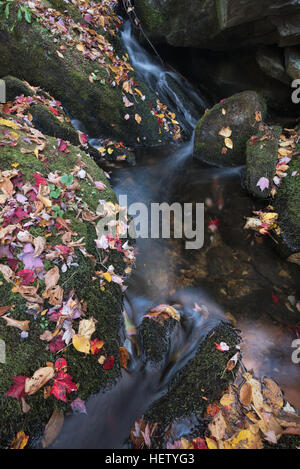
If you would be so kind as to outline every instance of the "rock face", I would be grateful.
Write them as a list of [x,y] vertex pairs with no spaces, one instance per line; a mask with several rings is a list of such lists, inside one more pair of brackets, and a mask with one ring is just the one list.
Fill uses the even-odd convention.
[[220,49],[237,48],[263,44],[295,45],[300,43],[300,4],[292,0],[287,1],[277,0],[247,0],[242,2],[238,0],[188,0],[183,3],[179,0],[142,0],[136,3],[136,11],[150,37],[157,42],[164,42],[172,46]]
[[247,140],[257,131],[260,120],[264,118],[266,111],[266,107],[262,99],[254,91],[245,91],[229,98],[216,105],[201,118],[196,126],[194,144],[194,157],[207,164],[220,167],[225,166],[234,166],[244,164],[246,157],[245,153]]
[[[103,172],[92,159],[78,148],[64,142],[59,146],[56,138],[46,136],[29,124],[27,119],[2,112],[0,116],[0,161],[1,165],[0,202],[2,216],[1,229],[0,295],[1,299],[0,336],[5,343],[6,354],[4,363],[0,364],[0,410],[1,416],[0,447],[7,447],[21,428],[29,438],[29,445],[42,434],[45,426],[54,410],[71,411],[70,405],[78,397],[84,401],[118,376],[120,367],[118,344],[122,321],[121,317],[122,294],[120,285],[108,281],[99,273],[95,226],[97,218],[96,212],[100,199],[113,206],[117,200]],[[104,253],[109,256],[108,265],[113,265],[116,275],[122,275],[125,267],[123,253],[110,248]],[[99,355],[94,353],[90,340],[101,348],[104,340],[107,362],[98,363]],[[80,335],[85,343],[86,357],[79,345],[72,344],[73,333]],[[32,375],[38,380],[37,389],[33,387]],[[37,378],[44,373],[44,381]]]
[[[281,127],[270,128],[264,124],[260,124],[259,129],[254,138],[252,137],[247,143],[247,147],[246,151],[247,157],[247,162],[246,185],[249,192],[254,196],[258,198],[268,198],[272,187],[272,183],[276,168],[277,160],[278,141],[281,131]],[[262,177],[268,179],[270,185],[263,190],[257,185]]]
[[[172,130],[166,131],[164,125],[159,123],[152,109],[156,109],[156,97],[142,81],[137,79],[122,47],[118,33],[121,20],[115,16],[113,11],[98,11],[99,4],[94,4],[93,17],[85,15],[86,23],[77,7],[60,1],[47,2],[43,1],[39,4],[30,4],[32,14],[31,23],[17,20],[17,7],[12,5],[8,19],[0,17],[0,53],[1,57],[0,76],[12,75],[48,90],[53,95],[63,103],[70,116],[83,122],[91,137],[110,137],[129,144],[153,144],[173,138]],[[125,98],[134,102],[130,108],[124,105]],[[128,114],[129,119],[123,118]]]

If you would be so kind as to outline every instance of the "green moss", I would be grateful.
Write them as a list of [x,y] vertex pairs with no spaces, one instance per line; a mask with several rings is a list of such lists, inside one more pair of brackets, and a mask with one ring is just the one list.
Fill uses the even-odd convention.
[[[281,234],[283,239],[291,251],[296,252],[300,251],[300,160],[299,155],[294,156],[292,161],[289,165],[288,175],[282,181],[275,199],[275,209],[279,215],[278,223],[281,229]],[[300,146],[299,143],[295,149],[295,152],[300,151]],[[294,171],[298,173],[296,176],[291,176]]]
[[[1,305],[15,305],[12,317],[18,320],[30,320],[29,338],[20,339],[20,330],[6,326],[5,321],[0,318],[0,338],[6,342],[6,364],[0,364],[0,410],[1,416],[0,447],[5,447],[20,429],[30,436],[30,445],[40,435],[54,408],[69,409],[69,405],[56,400],[54,396],[44,399],[42,390],[26,399],[31,408],[28,413],[23,414],[16,400],[5,395],[12,383],[12,377],[19,375],[31,376],[39,368],[45,366],[47,361],[54,362],[60,354],[54,355],[46,350],[46,343],[38,339],[44,330],[41,317],[35,319],[27,313],[25,301],[20,294],[12,292],[12,284],[8,284],[0,273],[0,289]],[[74,290],[80,301],[86,303],[86,317],[94,317],[97,321],[94,337],[105,341],[105,353],[115,356],[114,368],[105,371],[97,362],[97,356],[85,356],[70,346],[62,353],[68,364],[68,370],[74,381],[80,385],[78,391],[69,395],[70,401],[79,396],[85,400],[92,394],[107,387],[119,374],[120,369],[118,349],[119,345],[119,333],[122,327],[122,293],[120,287],[113,283],[107,284],[105,291],[100,291],[99,282],[94,279],[95,272],[98,268],[89,257],[85,256],[76,248],[74,261],[78,263],[78,267],[70,267],[66,272],[61,274],[59,283],[64,288],[66,300],[70,291]],[[46,164],[36,158],[32,152],[24,155],[20,151],[20,147],[30,149],[30,143],[24,142],[25,132],[18,130],[13,130],[19,134],[18,146],[14,147],[8,146],[0,147],[1,170],[12,169],[12,163],[19,163],[18,169],[22,172],[23,179],[34,183],[33,173],[38,172],[45,176],[50,172],[59,171],[63,174],[68,174],[78,161],[78,154],[86,165],[86,171],[96,180],[104,182],[108,187],[100,195],[88,178],[80,181],[82,198],[93,212],[97,208],[99,198],[116,203],[116,196],[112,190],[102,170],[86,154],[75,147],[70,146],[68,155],[57,150],[57,139],[50,137],[46,137],[46,146],[42,153],[46,156]],[[76,212],[68,211],[63,216],[71,221],[72,230],[77,233],[76,239],[84,237],[88,252],[98,258],[94,241],[96,234],[93,224],[76,219]],[[124,274],[124,264],[122,255],[117,251],[112,253],[108,262],[114,265],[117,273]],[[61,244],[61,238],[56,229],[52,229],[52,236],[46,239],[50,245]],[[35,236],[44,236],[44,230],[39,227],[30,227],[30,232]],[[54,267],[51,262],[45,261],[45,270]],[[8,128],[0,127],[0,136]],[[43,291],[43,282],[39,280],[40,290]]]
[[145,360],[155,363],[159,363],[166,355],[168,351],[169,347],[169,340],[170,334],[176,325],[176,321],[172,319],[165,322],[163,326],[154,320],[149,318],[145,318],[139,328],[139,332],[141,340],[142,348],[144,355]]
[[36,128],[44,133],[44,134],[65,140],[69,141],[75,145],[79,144],[78,134],[71,124],[68,124],[66,121],[62,122],[45,106],[38,104],[30,106],[30,113],[33,117],[33,124]]
[[164,19],[160,11],[149,4],[148,0],[140,0],[136,5],[137,16],[142,17],[143,25],[149,34],[153,35],[158,35],[158,31],[164,26]]
[[[212,331],[200,346],[195,356],[175,377],[169,384],[167,393],[153,405],[151,409],[146,413],[145,418],[153,422],[157,422],[165,426],[175,419],[185,417],[195,413],[202,415],[210,402],[212,402],[220,396],[233,378],[233,374],[226,369],[226,364],[236,351],[236,345],[240,342],[240,338],[234,328],[228,324],[222,323]],[[216,343],[225,342],[230,346],[230,351],[226,352],[219,352],[216,348]],[[204,396],[208,400],[203,399]]]
[[[13,11],[10,19],[6,22],[0,17],[0,54],[1,58],[0,69],[0,75],[13,75],[30,83],[44,88],[61,101],[67,110],[68,114],[84,123],[91,137],[107,137],[130,144],[136,144],[139,137],[141,144],[156,144],[161,140],[173,138],[163,130],[160,135],[156,118],[150,112],[148,104],[155,106],[156,100],[156,95],[150,91],[148,87],[132,73],[139,88],[148,99],[144,101],[137,99],[136,112],[141,115],[142,121],[140,125],[132,118],[128,122],[124,117],[125,112],[121,86],[111,86],[110,82],[114,76],[108,77],[107,71],[100,67],[100,76],[106,80],[104,84],[89,81],[89,77],[94,70],[100,66],[86,58],[75,47],[64,50],[62,58],[57,55],[59,48],[59,42],[54,43],[52,34],[37,22],[30,24],[23,22],[12,32],[7,31],[13,21],[17,12]],[[119,41],[115,40],[118,44],[118,52],[121,57],[124,51]],[[100,27],[100,34],[106,35],[104,29]],[[106,57],[107,62],[111,62]]]
[[2,78],[5,82],[6,86],[6,100],[9,101],[13,101],[17,95],[18,96],[22,95],[26,96],[32,96],[33,92],[28,88],[24,82],[12,76],[6,76]]
[[[246,147],[247,163],[246,185],[250,193],[256,197],[261,198],[265,198],[269,197],[272,186],[271,183],[275,174],[278,157],[277,153],[278,149],[278,140],[282,129],[279,127],[272,129],[264,125],[255,135],[259,140],[253,141],[249,140]],[[263,192],[257,185],[257,183],[261,177],[267,178],[270,182],[269,187],[264,189]],[[269,138],[262,141],[260,140],[266,136]]]

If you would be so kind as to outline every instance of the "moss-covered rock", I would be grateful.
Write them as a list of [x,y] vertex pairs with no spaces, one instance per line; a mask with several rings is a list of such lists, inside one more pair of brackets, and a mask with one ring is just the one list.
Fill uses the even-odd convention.
[[[258,198],[268,198],[272,187],[273,178],[275,174],[278,158],[277,154],[278,148],[278,142],[281,132],[281,127],[275,127],[271,128],[264,124],[260,124],[257,134],[248,141],[246,150],[247,158],[246,186],[249,192],[254,196]],[[269,187],[262,191],[257,184],[261,177],[263,177],[269,180]]]
[[71,124],[64,121],[58,121],[57,117],[48,109],[44,105],[37,104],[30,107],[30,113],[33,117],[33,123],[36,128],[41,131],[47,135],[66,140],[70,142],[74,145],[78,145],[79,143],[78,134]]
[[[112,204],[116,203],[116,198],[103,172],[85,153],[70,145],[64,150],[58,150],[57,139],[43,136],[20,119],[16,120],[6,117],[0,123],[1,204],[1,228],[2,244],[0,265],[13,268],[11,279],[0,272],[0,289],[1,307],[9,305],[9,317],[17,321],[29,321],[28,338],[21,336],[21,331],[16,327],[9,327],[4,319],[0,316],[0,339],[5,342],[6,354],[5,362],[0,364],[0,410],[1,416],[0,447],[7,447],[17,432],[22,430],[30,437],[29,445],[40,436],[54,409],[69,410],[71,402],[78,397],[85,400],[92,394],[104,388],[119,375],[119,333],[122,327],[122,294],[120,286],[112,282],[106,283],[99,272],[102,268],[94,241],[97,237],[93,215],[96,211],[100,198]],[[46,313],[52,309],[60,316],[61,306],[66,304],[70,298],[74,298],[71,308],[76,304],[81,312],[81,318],[71,322],[76,334],[80,320],[93,318],[97,320],[92,338],[105,341],[101,354],[114,357],[113,367],[103,367],[98,361],[99,355],[85,355],[74,348],[72,344],[57,351],[49,348],[60,328],[56,320]],[[67,361],[67,372],[77,386],[77,391],[67,395],[66,402],[56,399],[53,394],[46,398],[43,387],[32,395],[24,395],[30,408],[25,414],[18,400],[6,395],[13,384],[13,378],[17,376],[31,377],[35,371],[49,363],[53,363],[61,356]],[[46,247],[38,257],[44,266],[37,278],[38,271],[33,268],[34,276],[26,288],[36,287],[33,301],[26,298],[21,282],[24,266],[21,254],[25,245],[15,237],[21,229],[34,239],[39,236],[46,240]],[[58,284],[62,290],[62,305],[46,295],[45,274],[55,266],[59,268]],[[122,275],[125,266],[122,254],[116,250],[110,250],[108,264],[114,266],[116,273]],[[47,179],[50,173],[58,179],[45,199],[36,197],[49,183]],[[52,334],[51,342],[39,339],[46,329]],[[10,236],[3,236],[7,224],[15,226]],[[104,184],[101,195],[92,181]],[[13,191],[7,199],[3,184]],[[39,155],[35,150],[42,141],[44,146]],[[74,205],[68,197],[72,194],[77,199]],[[57,247],[62,255],[54,255]],[[55,213],[55,206],[63,212]],[[62,257],[63,252],[72,258]],[[13,212],[18,207],[19,215]],[[37,216],[40,211],[45,217]],[[69,182],[63,182],[62,175]],[[10,200],[10,213],[7,204]],[[23,191],[24,185],[29,190]],[[62,262],[67,263],[63,269]],[[53,385],[53,380],[47,384]],[[5,177],[9,178],[11,185]]]
[[8,101],[12,101],[14,100],[16,96],[24,95],[25,96],[33,96],[33,91],[21,80],[15,77],[11,76],[6,76],[1,79],[5,81],[6,89],[6,100]]
[[[246,156],[245,147],[247,141],[258,129],[258,116],[264,117],[266,113],[266,107],[261,97],[256,93],[252,91],[246,91],[232,96],[215,105],[212,109],[205,113],[196,126],[194,144],[194,157],[207,164],[220,167],[241,165],[245,163]],[[220,131],[228,127],[231,132],[230,137],[233,145],[230,149],[231,143],[226,144],[224,136],[219,135]]]
[[[299,155],[295,155],[289,165],[286,178],[285,176],[282,181],[275,199],[274,206],[279,215],[278,224],[281,230],[281,237],[288,249],[284,251],[286,255],[300,251],[300,160]],[[298,144],[295,151],[300,151],[300,145]]]
[[[0,52],[1,58],[0,75],[13,75],[45,89],[61,101],[71,116],[83,122],[91,137],[107,137],[122,140],[129,144],[156,144],[160,141],[174,138],[173,134],[165,131],[164,126],[159,125],[158,121],[151,109],[156,107],[156,96],[142,81],[137,79],[133,70],[117,37],[117,27],[121,21],[111,11],[105,15],[106,26],[102,27],[99,21],[99,16],[95,15],[95,23],[85,24],[83,19],[77,24],[69,14],[67,4],[63,3],[64,11],[50,10],[51,4],[43,0],[40,6],[35,7],[30,25],[26,20],[17,21],[17,8],[13,5],[8,19],[0,17]],[[123,99],[124,95],[134,100],[134,106],[128,110],[124,105]],[[55,27],[56,23],[48,20],[55,15],[55,21],[65,25],[66,30],[62,31],[62,27]],[[124,82],[130,80],[132,92],[122,87]],[[78,3],[73,6],[81,17]],[[123,117],[128,113],[132,116],[128,121]],[[135,119],[136,114],[141,117],[141,120]],[[98,61],[99,50],[103,51]]]
[[[226,369],[226,364],[231,357],[236,353],[236,346],[240,343],[240,338],[236,330],[230,325],[226,323],[222,323],[208,334],[198,349],[194,357],[180,372],[176,374],[169,384],[167,392],[156,402],[152,406],[145,416],[145,420],[158,423],[164,426],[164,427],[176,419],[190,416],[195,413],[200,416],[203,414],[209,402],[213,402],[226,388],[233,377],[232,373]],[[221,352],[217,350],[216,345],[221,342],[226,342],[231,349],[227,352]]]

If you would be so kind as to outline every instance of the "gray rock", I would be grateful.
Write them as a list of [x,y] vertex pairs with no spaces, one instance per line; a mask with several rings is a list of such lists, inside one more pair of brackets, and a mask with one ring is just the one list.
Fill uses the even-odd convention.
[[300,79],[300,48],[286,48],[285,53],[285,61],[286,71],[290,78],[295,79]]
[[[266,107],[264,101],[258,94],[253,91],[245,91],[232,96],[216,105],[202,117],[196,126],[194,144],[194,157],[207,164],[220,167],[229,166],[236,166],[244,164],[246,159],[245,146],[248,139],[258,131],[258,123],[256,119],[256,112],[260,112],[263,120],[266,112]],[[231,128],[232,133],[230,137],[233,143],[233,149],[226,148],[224,138],[224,136],[219,135],[220,130],[227,127]],[[223,108],[226,113],[222,112]]]
[[257,50],[256,59],[258,64],[263,72],[267,75],[286,84],[289,84],[290,80],[286,73],[284,66],[284,59],[282,53],[280,49],[275,47],[265,46],[266,47],[261,47]]

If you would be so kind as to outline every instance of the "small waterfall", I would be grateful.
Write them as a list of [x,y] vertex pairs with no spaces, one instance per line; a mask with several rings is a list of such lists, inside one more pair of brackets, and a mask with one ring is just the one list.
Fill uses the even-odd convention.
[[139,43],[133,34],[130,21],[126,21],[122,35],[122,41],[129,54],[131,62],[136,72],[159,97],[164,104],[168,105],[169,109],[176,113],[177,119],[187,134],[191,136],[197,122],[207,107],[205,100],[199,94],[194,87],[173,71],[169,70],[165,67],[154,57],[149,54]]

